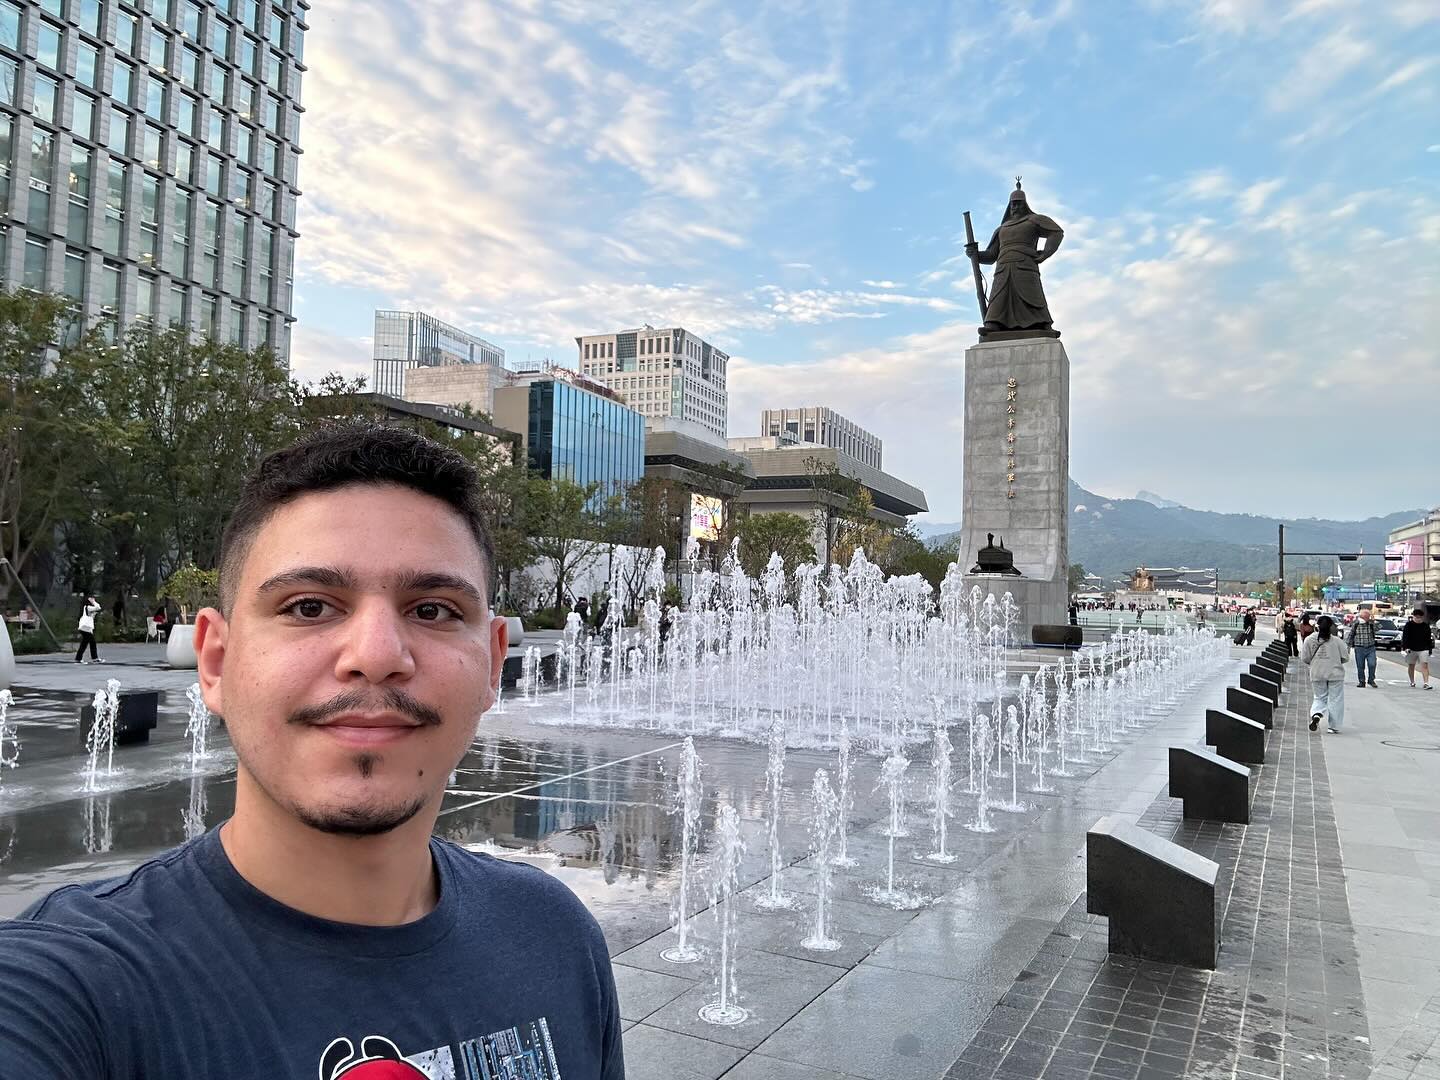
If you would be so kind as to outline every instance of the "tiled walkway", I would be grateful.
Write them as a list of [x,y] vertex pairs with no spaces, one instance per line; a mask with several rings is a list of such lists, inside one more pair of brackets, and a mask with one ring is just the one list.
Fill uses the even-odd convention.
[[1369,1032],[1324,755],[1325,740],[1307,731],[1308,684],[1302,665],[1292,669],[1257,785],[1250,826],[1182,821],[1180,803],[1162,793],[1138,824],[1218,862],[1222,927],[1219,967],[1213,973],[1107,955],[1107,920],[1087,914],[1083,895],[1072,907],[948,1074],[954,1080],[999,1077],[1339,1077],[1363,1079],[1372,1072]]

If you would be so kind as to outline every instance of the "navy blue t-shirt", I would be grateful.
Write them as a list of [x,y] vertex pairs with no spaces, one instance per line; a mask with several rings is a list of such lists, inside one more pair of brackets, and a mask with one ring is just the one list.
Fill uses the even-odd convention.
[[430,845],[439,880],[439,904],[421,920],[394,928],[341,924],[300,913],[255,890],[231,865],[215,829],[119,878],[60,888],[14,921],[0,923],[0,1076],[9,1080],[384,1080],[524,1078],[528,1080],[624,1080],[618,1004],[605,942],[596,921],[566,886],[538,869],[478,855],[434,838]]

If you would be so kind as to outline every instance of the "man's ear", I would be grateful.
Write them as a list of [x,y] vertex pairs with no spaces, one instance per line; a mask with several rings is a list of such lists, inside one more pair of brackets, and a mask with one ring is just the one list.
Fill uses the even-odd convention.
[[228,629],[228,624],[223,614],[216,608],[206,607],[197,612],[195,626],[194,643],[197,659],[197,672],[203,700],[212,713],[223,716],[222,677]]

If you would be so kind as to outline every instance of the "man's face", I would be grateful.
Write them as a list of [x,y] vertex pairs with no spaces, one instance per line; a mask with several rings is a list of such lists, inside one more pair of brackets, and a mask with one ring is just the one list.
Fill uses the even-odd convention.
[[438,806],[449,774],[472,741],[478,719],[493,703],[505,652],[504,622],[489,616],[482,554],[461,516],[441,501],[398,486],[360,485],[301,496],[277,510],[258,531],[241,568],[228,618],[209,608],[198,618],[196,640],[205,702],[224,720],[244,773],[264,797],[310,826],[334,833],[369,835],[389,831],[429,806]]
[[1363,609],[1360,613],[1361,620],[1369,621],[1372,617],[1372,611],[1369,609]]

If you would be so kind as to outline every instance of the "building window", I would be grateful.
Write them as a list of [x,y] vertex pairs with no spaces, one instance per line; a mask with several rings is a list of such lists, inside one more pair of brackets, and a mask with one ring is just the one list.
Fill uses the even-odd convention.
[[77,44],[76,56],[76,79],[82,85],[93,90],[97,89],[98,53],[96,48],[83,41]]
[[29,209],[27,221],[32,228],[49,230],[50,199],[54,176],[54,136],[40,128],[33,128],[31,142]]
[[181,33],[193,40],[200,40],[200,29],[201,11],[199,6],[191,0],[181,0],[179,28]]
[[181,140],[175,140],[176,156],[175,176],[179,181],[189,184],[194,184],[194,161],[195,149],[192,144]]
[[192,89],[198,89],[200,65],[200,55],[193,49],[187,47],[179,50],[179,78],[184,85]]
[[85,244],[89,242],[89,222],[93,167],[93,152],[88,148],[72,144],[68,181],[67,240],[72,243]]
[[160,80],[152,76],[148,79],[146,101],[146,115],[151,119],[162,125],[165,121],[165,84]]
[[202,295],[200,303],[200,331],[218,340],[218,302],[216,298],[206,295]]
[[107,342],[116,343],[118,336],[119,314],[123,292],[123,267],[107,261],[102,264],[101,283],[101,295],[102,331]]
[[229,60],[230,29],[229,25],[217,16],[212,14],[210,25],[210,42],[212,52],[219,58],[223,60]]
[[[139,57],[139,22],[136,17],[122,10],[117,15],[115,38],[117,47],[121,49],[133,57]],[[92,32],[98,37],[100,32],[98,29]]]
[[208,95],[213,104],[220,107],[225,107],[227,100],[229,81],[229,72],[222,67],[213,66]]
[[212,108],[210,111],[207,138],[207,144],[217,151],[224,153],[224,118],[218,111]]
[[112,98],[126,105],[133,105],[134,71],[132,65],[122,61],[117,61],[114,66],[112,77]]
[[143,262],[153,264],[158,257],[159,251],[160,180],[148,174],[143,174],[141,178],[141,207],[138,257]]
[[62,45],[61,30],[48,22],[42,20],[38,31],[36,57],[38,61],[54,71],[61,70]]
[[171,272],[183,276],[189,276],[188,258],[191,224],[192,197],[188,192],[178,191],[175,198],[174,211],[174,219],[172,227]]
[[137,319],[153,323],[159,315],[157,307],[159,291],[157,287],[157,281],[154,276],[142,272],[138,275],[136,313]]
[[87,95],[76,91],[73,98],[71,131],[76,135],[91,141],[94,137],[95,100]]
[[35,76],[35,85],[32,111],[34,116],[50,124],[57,124],[59,86],[56,80],[37,72]]
[[107,175],[105,217],[105,226],[101,247],[108,254],[120,256],[122,249],[122,230],[126,207],[127,166],[113,160],[108,164]]
[[180,93],[178,97],[178,105],[176,121],[176,128],[183,134],[191,138],[195,138],[199,104],[198,100],[186,94]]
[[179,325],[183,327],[188,327],[189,321],[187,290],[182,284],[172,284],[170,291],[169,317],[171,325]]
[[0,43],[14,51],[19,52],[21,48],[21,10],[19,5],[11,0],[3,0],[0,4]]
[[64,261],[64,277],[62,289],[65,295],[73,300],[78,304],[83,304],[84,296],[85,270],[85,257],[83,252],[66,249]]
[[[10,208],[10,187],[12,167],[13,141],[13,122],[9,116],[0,115],[0,214],[7,213]],[[4,236],[4,230],[0,228],[0,236]]]
[[26,288],[38,291],[44,291],[46,287],[46,275],[48,260],[48,244],[44,239],[27,236],[25,243],[22,285]]
[[212,155],[206,155],[206,162],[205,189],[207,193],[218,198],[223,197],[223,162],[219,157]]
[[13,107],[16,103],[16,86],[18,65],[7,58],[0,57],[0,102]]
[[109,137],[107,141],[107,147],[114,154],[128,156],[128,150],[130,123],[130,117],[119,109],[111,108]]

